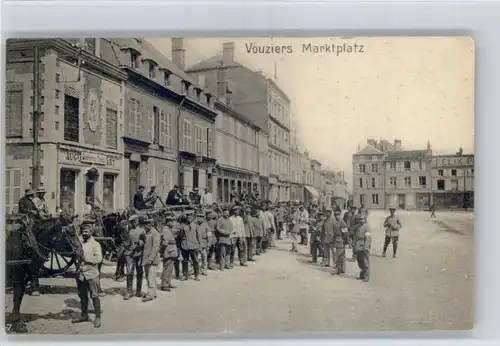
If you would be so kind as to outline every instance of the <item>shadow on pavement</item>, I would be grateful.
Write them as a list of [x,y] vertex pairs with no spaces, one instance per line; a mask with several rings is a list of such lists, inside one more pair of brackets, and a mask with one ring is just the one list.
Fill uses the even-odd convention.
[[[34,313],[21,313],[21,320],[23,323],[27,323],[39,320],[41,319],[46,320],[58,320],[63,321],[70,320],[78,316],[78,312],[66,308],[61,311],[57,313],[36,314]],[[6,325],[13,324],[13,317],[12,313],[6,312]],[[78,308],[80,307],[78,303]]]
[[442,221],[438,220],[432,220],[433,222],[434,223],[440,227],[439,231],[441,231],[453,233],[461,235],[466,235],[466,233],[459,230]]

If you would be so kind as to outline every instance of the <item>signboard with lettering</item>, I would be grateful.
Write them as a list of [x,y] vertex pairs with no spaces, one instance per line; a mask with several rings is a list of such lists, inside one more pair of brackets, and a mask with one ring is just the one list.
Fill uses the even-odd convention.
[[433,157],[432,162],[432,167],[455,167],[474,166],[474,155],[449,155],[447,156],[437,156]]
[[107,155],[99,153],[87,151],[73,150],[64,150],[60,152],[60,161],[70,163],[76,163],[93,165],[102,166],[119,169],[119,164],[120,160],[119,156],[113,155]]

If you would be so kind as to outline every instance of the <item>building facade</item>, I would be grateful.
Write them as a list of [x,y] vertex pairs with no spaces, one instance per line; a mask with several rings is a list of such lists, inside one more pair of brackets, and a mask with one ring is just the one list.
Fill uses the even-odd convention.
[[[66,211],[82,215],[87,198],[91,198],[107,210],[125,208],[124,195],[127,179],[124,173],[122,137],[124,133],[124,84],[127,76],[121,69],[100,58],[99,46],[94,39],[50,39],[26,40],[9,40],[7,47],[6,96],[6,212],[16,212],[18,200],[27,188],[43,187],[46,191],[46,201],[50,212],[54,214],[59,206]],[[33,163],[33,116],[38,106],[41,113],[39,117],[39,164]],[[38,166],[40,179],[37,187],[32,185],[32,171],[34,164]],[[40,58],[34,58],[35,50]],[[33,64],[37,59],[40,64]]]
[[124,105],[126,117],[123,136],[126,177],[128,184],[125,199],[131,203],[134,193],[140,185],[157,187],[157,192],[161,199],[165,200],[169,190],[175,185],[183,187],[186,193],[195,188],[214,188],[213,172],[215,168],[214,138],[215,120],[217,113],[214,107],[215,97],[200,86],[183,71],[184,52],[182,39],[173,39],[172,52],[173,61],[169,60],[145,40],[133,38],[124,39],[101,39],[101,51],[107,60],[121,67],[127,74]]
[[454,155],[439,155],[432,158],[431,172],[432,202],[439,208],[474,208],[474,155],[465,155],[460,151]]

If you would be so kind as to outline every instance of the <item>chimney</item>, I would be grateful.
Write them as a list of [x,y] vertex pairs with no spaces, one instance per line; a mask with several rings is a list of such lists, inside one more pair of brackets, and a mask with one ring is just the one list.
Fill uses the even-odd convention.
[[222,57],[223,65],[231,65],[234,61],[234,42],[225,42],[227,43],[223,43],[223,52]]
[[395,139],[394,142],[394,151],[401,151],[402,149],[402,141],[397,139]]
[[184,71],[185,69],[185,50],[183,46],[183,38],[173,38],[171,39],[172,45],[172,60],[174,64],[182,70]]

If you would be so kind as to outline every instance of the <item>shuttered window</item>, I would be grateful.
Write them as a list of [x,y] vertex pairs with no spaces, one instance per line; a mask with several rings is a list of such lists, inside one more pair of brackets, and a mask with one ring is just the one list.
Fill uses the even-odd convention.
[[6,90],[6,98],[5,102],[6,106],[6,111],[5,115],[6,119],[6,137],[22,137],[22,125],[23,103],[23,89],[17,89],[15,90]]
[[79,99],[75,97],[65,94],[64,99],[64,139],[70,141],[79,142]]
[[129,101],[128,110],[127,135],[130,137],[134,137],[135,139],[136,129],[136,109],[138,101],[134,99],[130,99]]
[[153,129],[154,123],[153,119],[154,117],[153,112],[153,108],[151,107],[144,107],[143,110],[144,117],[142,127],[145,130],[142,138],[151,143],[153,143]]
[[144,105],[137,101],[136,108],[136,131],[135,138],[140,139],[144,139],[145,137],[143,130],[146,126],[143,122],[146,118],[145,114],[144,116],[145,109]]
[[5,171],[5,180],[4,184],[5,194],[5,213],[18,213],[18,203],[21,196],[22,172],[22,168],[6,168]]
[[202,128],[198,125],[196,125],[195,128],[196,141],[195,143],[196,153],[198,154],[202,154],[203,152],[203,145],[202,132]]
[[[155,132],[157,127],[158,129],[158,144],[161,146],[165,147],[167,142],[167,124],[166,117],[167,117],[164,111],[160,109],[158,119],[159,126],[155,126]],[[156,116],[155,114],[155,118],[156,120]]]
[[109,148],[113,148],[116,149],[117,147],[117,111],[109,108],[106,111],[106,143]]
[[191,122],[187,120],[184,120],[183,131],[183,151],[190,152],[191,152],[191,140],[192,136],[191,129]]
[[171,113],[169,112],[166,116],[166,148],[169,150],[173,150],[173,117]]

